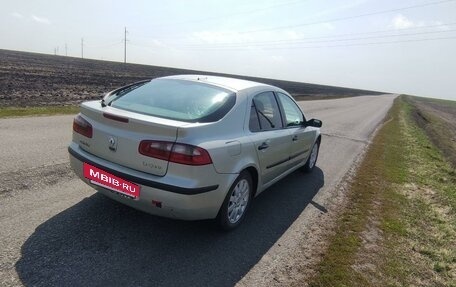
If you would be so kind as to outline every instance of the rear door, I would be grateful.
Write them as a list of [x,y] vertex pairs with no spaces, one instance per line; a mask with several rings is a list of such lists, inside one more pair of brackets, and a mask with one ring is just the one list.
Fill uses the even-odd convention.
[[289,130],[283,128],[282,118],[279,107],[273,92],[263,92],[253,97],[251,108],[249,126],[251,133],[250,137],[254,145],[258,156],[263,183],[266,184],[280,175],[286,170],[288,166],[291,142]]
[[316,130],[309,128],[304,125],[305,119],[301,109],[296,104],[288,95],[278,92],[277,94],[280,106],[282,107],[283,120],[287,130],[289,130],[291,139],[291,145],[289,157],[292,166],[300,163],[307,159],[314,140],[316,135]]

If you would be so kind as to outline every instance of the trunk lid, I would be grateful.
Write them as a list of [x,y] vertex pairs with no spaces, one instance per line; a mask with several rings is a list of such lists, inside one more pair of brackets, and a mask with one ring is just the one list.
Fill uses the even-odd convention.
[[96,156],[125,167],[159,176],[164,176],[168,168],[168,162],[169,161],[145,156],[139,153],[139,145],[142,140],[151,140],[176,142],[178,128],[188,123],[176,121],[140,114],[111,107],[101,107],[100,101],[85,102],[81,106],[81,114],[92,126],[93,130],[93,134],[92,138],[85,137],[77,133],[73,132],[73,140],[80,145],[82,149]]

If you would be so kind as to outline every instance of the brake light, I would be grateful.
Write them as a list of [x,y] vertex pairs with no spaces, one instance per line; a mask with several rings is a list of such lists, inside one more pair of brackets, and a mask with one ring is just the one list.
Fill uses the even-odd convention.
[[176,143],[173,147],[170,157],[170,161],[172,162],[190,165],[202,165],[211,164],[212,162],[211,158],[209,154],[205,149],[195,146],[183,144]]
[[73,125],[73,131],[74,131],[80,134],[89,138],[92,138],[93,132],[92,125],[79,114],[74,118]]
[[212,162],[211,158],[208,152],[203,148],[191,145],[185,144],[162,141],[157,141],[145,140],[140,142],[139,149],[139,153],[143,155],[181,164],[197,166],[202,165],[211,164]]
[[130,119],[122,117],[107,113],[103,113],[103,116],[106,118],[117,121],[125,123],[128,123]]
[[173,144],[172,142],[169,142],[153,141],[146,140],[141,142],[139,146],[139,153],[143,155],[160,159],[169,161],[169,159]]

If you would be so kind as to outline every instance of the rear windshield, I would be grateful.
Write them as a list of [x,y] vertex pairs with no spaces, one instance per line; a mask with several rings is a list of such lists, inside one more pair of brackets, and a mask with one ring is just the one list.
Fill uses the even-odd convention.
[[143,114],[181,121],[192,122],[212,122],[220,119],[235,105],[235,94],[228,90],[202,83],[190,81],[171,79],[157,79],[150,82],[119,96],[113,95],[109,102],[111,106],[118,108]]

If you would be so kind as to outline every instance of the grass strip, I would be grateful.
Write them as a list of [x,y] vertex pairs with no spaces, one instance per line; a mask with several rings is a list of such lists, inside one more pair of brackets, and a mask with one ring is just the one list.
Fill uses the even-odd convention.
[[71,114],[75,114],[79,112],[79,106],[45,106],[41,107],[0,107],[0,118],[18,117],[31,116],[43,116],[50,115]]
[[455,171],[441,153],[430,141],[426,134],[414,121],[412,115],[415,108],[399,96],[388,114],[387,120],[375,137],[350,187],[349,204],[337,220],[335,233],[330,237],[328,249],[318,267],[318,273],[309,285],[316,286],[456,286],[456,189],[456,178]]

